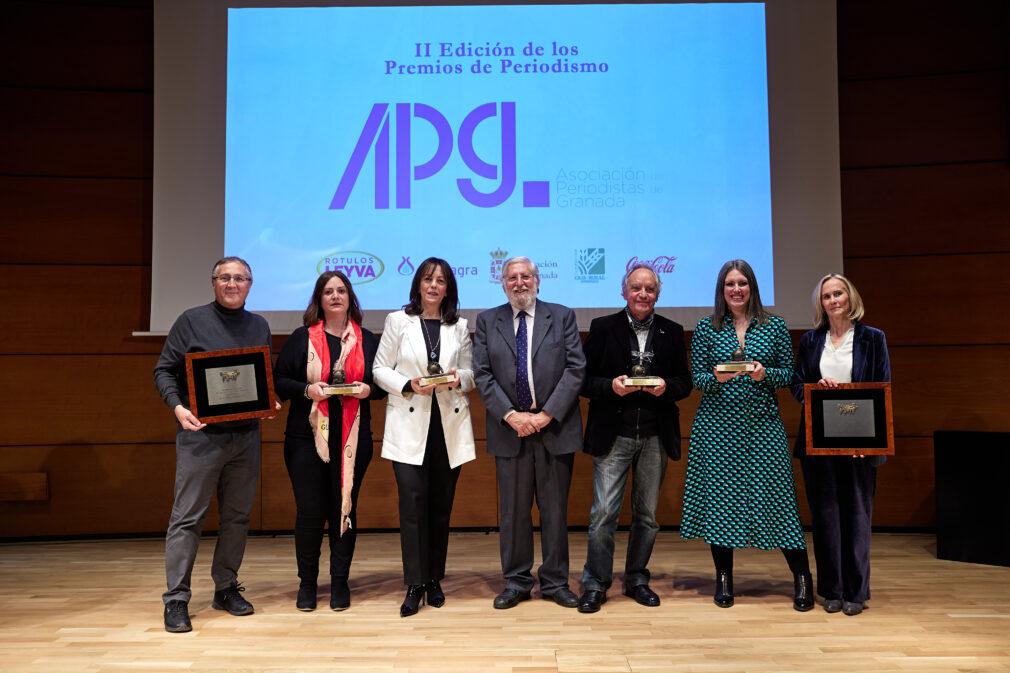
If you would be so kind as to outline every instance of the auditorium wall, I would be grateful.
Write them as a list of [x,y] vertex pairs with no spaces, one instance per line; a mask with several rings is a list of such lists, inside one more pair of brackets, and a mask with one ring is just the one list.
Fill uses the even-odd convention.
[[[130,335],[148,329],[151,259],[153,84],[153,11],[150,1],[59,2],[3,0],[0,27],[0,297],[0,539],[163,532],[171,505],[174,470],[174,421],[153,388],[151,371],[164,340]],[[1003,285],[1010,262],[1010,124],[1007,5],[1000,0],[921,3],[910,0],[838,0],[838,46],[844,272],[857,284],[868,306],[866,322],[886,330],[892,357],[897,454],[880,472],[875,525],[888,528],[929,529],[935,525],[932,433],[936,430],[1010,430],[1010,403],[997,382],[1010,358],[1010,315]],[[295,511],[283,462],[283,416],[264,424],[263,469],[251,527],[260,531],[291,530]],[[463,468],[452,523],[456,527],[494,528],[497,514],[493,460],[484,453],[483,406],[473,397],[479,459]],[[376,453],[359,501],[361,528],[386,529],[397,527],[395,488],[389,463],[377,457],[384,413],[375,414]],[[568,512],[571,525],[586,526],[591,502],[591,460],[579,455]],[[661,501],[661,524],[678,525],[685,468],[683,461],[671,463]],[[781,404],[788,431],[795,432],[800,408],[783,393]],[[696,392],[681,407],[686,432],[701,394]]]

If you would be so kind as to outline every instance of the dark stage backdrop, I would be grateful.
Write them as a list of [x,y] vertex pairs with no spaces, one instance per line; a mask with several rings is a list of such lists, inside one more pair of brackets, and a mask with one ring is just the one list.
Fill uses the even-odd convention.
[[[153,97],[153,13],[150,1],[52,2],[4,0],[0,7],[0,143],[0,313],[5,321],[0,360],[0,538],[162,532],[171,506],[174,465],[174,420],[153,389],[151,374],[162,340],[130,336],[149,327]],[[923,3],[912,0],[838,0],[838,64],[844,271],[856,283],[868,304],[867,322],[886,331],[892,355],[897,453],[880,472],[875,524],[888,527],[932,528],[935,524],[932,434],[936,430],[1008,431],[1010,404],[997,380],[1010,356],[1010,321],[1003,280],[1010,263],[1008,8],[1002,0],[967,0]],[[294,506],[282,460],[283,416],[265,425],[264,465],[252,528],[283,531],[293,526]],[[479,459],[464,467],[453,518],[454,526],[496,526],[493,462],[483,452],[483,408],[474,400]],[[362,528],[396,528],[395,490],[388,462],[376,457],[366,479],[359,507]],[[571,525],[586,525],[591,501],[591,461],[579,456],[570,504]],[[659,514],[664,525],[679,524],[684,461],[670,466]],[[798,421],[798,406],[783,395],[783,415],[792,434]],[[689,430],[698,393],[683,403],[684,428]],[[381,437],[383,412],[376,412],[375,435]]]

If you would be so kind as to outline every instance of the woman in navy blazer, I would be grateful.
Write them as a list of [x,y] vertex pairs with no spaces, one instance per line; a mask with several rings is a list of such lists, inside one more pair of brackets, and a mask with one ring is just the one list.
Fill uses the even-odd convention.
[[[884,456],[807,456],[803,415],[793,453],[800,458],[808,500],[813,518],[814,552],[817,570],[817,592],[825,599],[824,608],[829,613],[841,611],[850,616],[859,614],[869,598],[871,520],[877,468],[886,460]],[[814,383],[834,387],[843,382],[890,382],[890,365],[884,332],[859,322],[865,312],[862,299],[850,280],[839,274],[829,274],[818,282],[813,293],[814,329],[803,335],[797,356],[792,392],[799,402],[804,403],[804,383]]]

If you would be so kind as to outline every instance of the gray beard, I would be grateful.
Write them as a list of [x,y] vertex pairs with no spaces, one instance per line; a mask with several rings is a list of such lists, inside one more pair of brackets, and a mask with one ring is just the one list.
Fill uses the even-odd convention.
[[537,291],[531,291],[521,296],[509,296],[509,303],[517,311],[529,309],[535,302],[537,297]]

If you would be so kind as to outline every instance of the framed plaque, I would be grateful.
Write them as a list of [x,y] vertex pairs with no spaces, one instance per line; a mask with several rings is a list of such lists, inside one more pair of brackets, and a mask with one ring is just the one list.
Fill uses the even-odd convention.
[[185,356],[191,412],[203,423],[211,423],[272,416],[276,413],[270,350],[267,346],[189,353]]
[[891,383],[879,383],[850,383],[831,388],[814,384],[804,384],[805,401],[804,405],[807,455],[894,455],[893,420],[891,398]]

